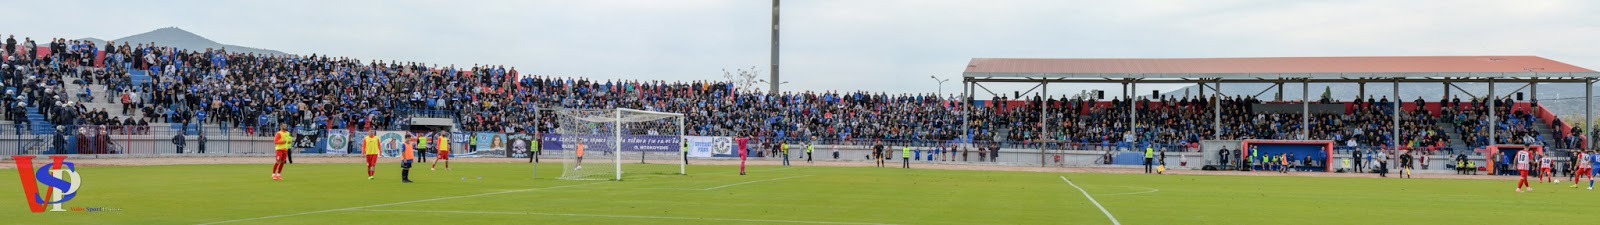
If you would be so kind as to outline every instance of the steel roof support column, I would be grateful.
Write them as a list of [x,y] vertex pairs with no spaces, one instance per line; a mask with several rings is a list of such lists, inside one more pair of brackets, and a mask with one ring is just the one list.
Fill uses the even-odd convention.
[[[1584,127],[1583,134],[1594,134],[1592,121],[1594,121],[1592,117],[1592,102],[1594,79],[1586,79],[1584,83],[1585,89],[1585,94]],[[1581,147],[1584,149],[1590,149],[1593,143],[1592,136],[1594,135],[1584,135],[1584,141]]]
[[1221,112],[1220,101],[1224,96],[1220,92],[1221,88],[1220,87],[1221,84],[1220,79],[1214,84],[1214,88],[1216,88],[1213,93],[1214,98],[1213,99],[1214,120],[1213,129],[1214,138],[1219,140],[1222,139],[1222,131],[1220,130],[1221,118]]
[[1365,93],[1365,86],[1366,82],[1358,82],[1359,89],[1358,90],[1358,94],[1355,99],[1355,103],[1356,102],[1358,106],[1360,102],[1363,97],[1366,96]]
[[1044,168],[1046,164],[1045,157],[1045,144],[1044,140],[1048,137],[1050,133],[1048,127],[1048,110],[1050,105],[1048,99],[1049,98],[1048,91],[1048,81],[1041,83],[1042,89],[1040,95],[1041,97],[1040,102],[1041,106],[1040,111],[1040,131],[1038,140],[1039,140],[1040,159],[1041,161],[1040,166]]
[[1397,79],[1393,84],[1393,95],[1397,99],[1391,102],[1392,132],[1390,136],[1391,142],[1390,148],[1394,149],[1399,149],[1400,143],[1400,125],[1399,120],[1400,116],[1399,111],[1400,111],[1399,96],[1399,83]]
[[1302,79],[1302,104],[1303,108],[1302,115],[1302,131],[1301,140],[1310,140],[1309,129],[1312,126],[1309,122],[1310,113],[1309,115],[1309,94],[1308,96],[1309,88],[1309,82]]
[[1494,80],[1491,78],[1488,82],[1488,94],[1485,96],[1489,106],[1488,113],[1488,122],[1487,127],[1489,130],[1489,145],[1496,145],[1497,143],[1496,131],[1497,125],[1497,118],[1495,115],[1496,102],[1500,99],[1494,94]]
[[1278,101],[1279,102],[1283,101],[1284,93],[1283,88],[1284,90],[1283,83],[1284,82],[1277,82],[1275,86],[1277,86],[1277,94],[1274,98],[1274,101]]
[[[1445,100],[1449,100],[1451,95],[1450,93],[1451,91],[1451,86],[1450,82],[1445,82],[1443,83],[1444,87],[1443,86],[1444,90],[1442,99]],[[1453,108],[1458,106],[1452,105],[1451,106],[1449,106]],[[1441,102],[1441,105],[1444,105],[1444,102]]]
[[969,96],[971,93],[971,84],[964,80],[961,83],[961,87],[962,93],[956,101],[959,102],[961,109],[962,132],[961,137],[963,138],[962,143],[966,143],[970,144],[973,138],[970,132],[970,124],[968,120],[972,108]]
[[1137,120],[1138,102],[1135,97],[1131,97],[1137,95],[1136,92],[1137,84],[1136,82],[1130,83],[1131,91],[1136,94],[1130,95],[1129,102],[1131,106],[1129,112],[1130,117],[1129,126],[1129,130],[1134,133],[1134,142],[1130,143],[1131,147],[1137,151],[1138,149],[1133,145],[1137,144],[1141,134],[1137,131]]

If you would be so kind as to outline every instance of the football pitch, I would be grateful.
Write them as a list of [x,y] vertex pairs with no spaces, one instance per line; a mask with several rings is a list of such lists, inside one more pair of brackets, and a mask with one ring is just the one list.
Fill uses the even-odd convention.
[[377,179],[367,180],[364,164],[290,164],[282,181],[269,180],[267,164],[132,166],[79,166],[83,184],[77,195],[65,207],[102,208],[114,211],[31,213],[18,196],[22,192],[15,169],[0,170],[1,195],[0,214],[6,224],[1113,224],[1342,224],[1492,224],[1542,221],[1546,223],[1585,221],[1599,205],[1600,192],[1568,188],[1567,184],[1534,183],[1533,193],[1514,193],[1512,180],[1405,179],[1270,176],[1172,175],[1022,172],[855,167],[751,166],[749,175],[737,175],[737,166],[688,166],[689,175],[628,175],[625,181],[580,181],[552,179],[560,173],[559,164],[541,164],[537,179],[530,163],[452,163],[453,170],[428,171],[426,162],[411,172],[416,183],[400,183],[397,163],[380,163]]

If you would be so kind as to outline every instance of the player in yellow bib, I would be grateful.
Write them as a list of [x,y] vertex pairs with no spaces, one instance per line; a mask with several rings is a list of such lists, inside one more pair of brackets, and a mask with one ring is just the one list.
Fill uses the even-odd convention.
[[275,161],[272,173],[272,179],[277,180],[282,180],[281,173],[285,164],[287,155],[290,149],[291,144],[294,141],[292,136],[287,132],[285,127],[280,126],[279,131],[275,133],[274,139]]
[[439,162],[440,161],[444,161],[446,170],[450,170],[448,163],[449,158],[450,154],[450,148],[448,135],[441,130],[439,136],[436,141],[438,143],[437,148],[438,154],[435,162],[430,166],[430,170],[435,170]]
[[378,154],[381,151],[379,139],[376,135],[376,132],[369,127],[367,136],[363,138],[363,152],[367,166],[368,180],[374,179],[375,168],[375,164],[377,160]]

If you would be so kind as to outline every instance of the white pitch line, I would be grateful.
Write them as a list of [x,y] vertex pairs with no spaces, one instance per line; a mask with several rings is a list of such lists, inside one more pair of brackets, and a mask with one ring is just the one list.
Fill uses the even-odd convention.
[[786,179],[811,176],[813,175],[801,175],[799,176],[793,176],[777,178],[762,180],[751,181],[732,184],[702,189],[699,190],[713,190],[740,185],[760,182]]
[[594,214],[543,213],[529,212],[500,212],[478,211],[446,211],[424,210],[386,210],[364,209],[355,211],[380,212],[400,212],[423,213],[445,213],[468,214],[488,214],[511,215],[532,215],[555,216],[586,217],[619,218],[650,219],[667,219],[690,220],[715,221],[751,222],[770,223],[790,223],[813,224],[851,224],[874,225],[882,225],[883,223],[840,222],[824,221],[779,220],[759,219],[714,218],[698,217],[678,217],[656,216],[616,215]]
[[1135,192],[1124,193],[1106,194],[1098,194],[1103,197],[1108,196],[1131,195],[1140,194],[1144,194],[1158,192],[1160,191],[1160,189],[1144,187],[1126,186],[1122,186],[1124,187],[1128,187],[1141,188],[1148,189],[1147,191]]
[[354,207],[316,211],[277,215],[242,219],[203,223],[198,225],[205,225],[229,223],[285,217],[340,211],[353,210],[378,207],[414,203],[474,197],[492,195],[521,192],[549,189],[551,189],[599,184],[610,183],[612,182],[594,182],[589,183],[548,187],[542,188],[535,188],[514,190],[468,195],[445,197],[391,203]]
[[1060,176],[1061,179],[1066,182],[1073,187],[1077,189],[1088,199],[1104,213],[1111,221],[1115,225],[1120,225],[1120,222],[1104,207],[1100,204],[1082,188],[1076,185],[1068,179],[1063,176]]

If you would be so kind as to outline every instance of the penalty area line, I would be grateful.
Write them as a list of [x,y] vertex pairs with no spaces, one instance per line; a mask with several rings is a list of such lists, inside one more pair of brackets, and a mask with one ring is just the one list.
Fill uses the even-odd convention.
[[1073,187],[1078,190],[1089,200],[1101,211],[1107,216],[1114,225],[1120,225],[1120,222],[1104,207],[1099,203],[1088,193],[1083,189],[1075,184],[1071,181],[1063,176],[1059,176],[1062,180],[1066,182]]

